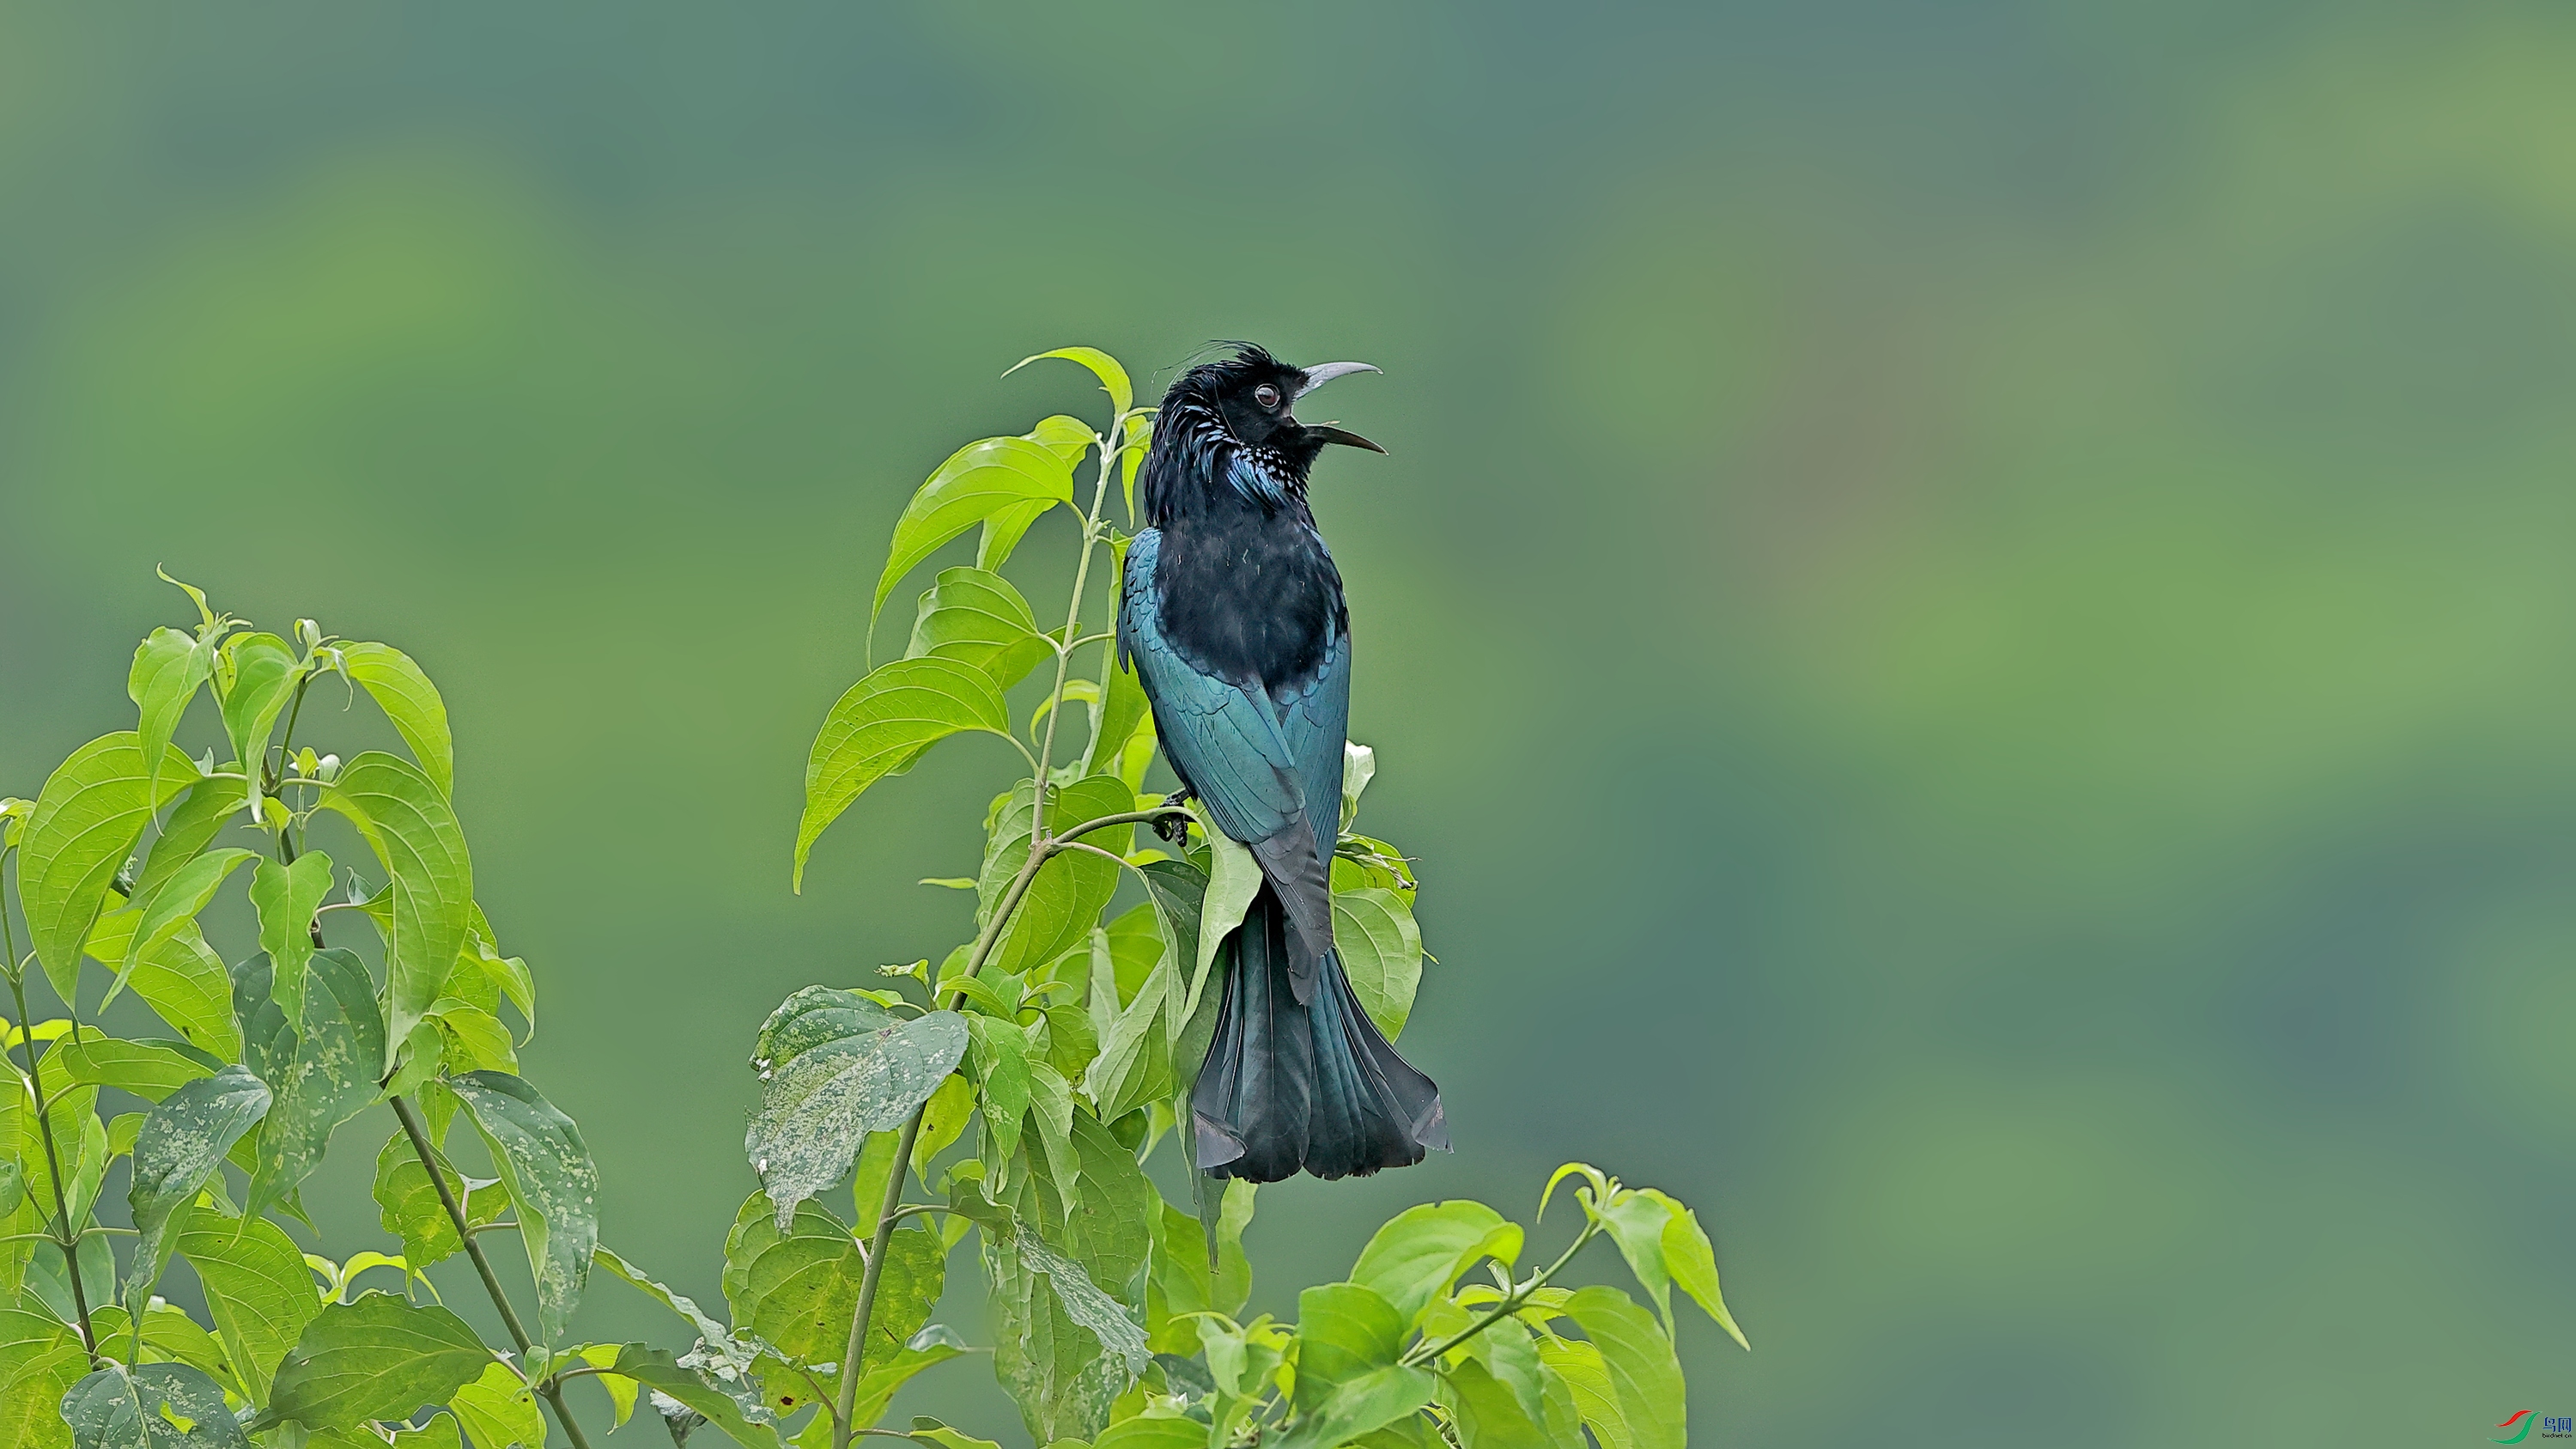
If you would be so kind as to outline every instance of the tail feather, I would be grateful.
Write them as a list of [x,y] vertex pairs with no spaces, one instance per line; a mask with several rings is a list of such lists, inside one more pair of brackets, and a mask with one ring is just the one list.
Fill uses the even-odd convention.
[[[1437,1085],[1402,1059],[1362,1009],[1335,954],[1309,964],[1292,947],[1297,935],[1276,895],[1265,885],[1236,933],[1218,1023],[1191,1096],[1198,1166],[1214,1175],[1263,1182],[1282,1180],[1302,1169],[1325,1179],[1364,1174],[1420,1162],[1428,1149],[1450,1149]],[[1299,1002],[1298,984],[1308,984],[1309,999]]]

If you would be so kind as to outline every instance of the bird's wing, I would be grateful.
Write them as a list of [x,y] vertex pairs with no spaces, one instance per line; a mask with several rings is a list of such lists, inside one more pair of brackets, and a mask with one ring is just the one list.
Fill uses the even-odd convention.
[[1199,672],[1172,647],[1162,632],[1153,580],[1160,542],[1159,529],[1140,532],[1128,551],[1123,581],[1119,629],[1121,647],[1133,658],[1153,710],[1162,747],[1225,834],[1247,845],[1269,839],[1300,815],[1303,802],[1292,753],[1268,702],[1228,681]]
[[[1312,989],[1314,963],[1334,945],[1328,861],[1338,826],[1340,760],[1347,709],[1347,649],[1339,645],[1315,685],[1289,698],[1304,752],[1290,741],[1277,706],[1265,692],[1202,673],[1179,655],[1162,633],[1153,576],[1161,542],[1158,529],[1140,532],[1127,555],[1119,624],[1121,647],[1133,657],[1153,709],[1161,747],[1220,829],[1253,852],[1302,940],[1291,981],[1301,1002]],[[1310,794],[1309,781],[1330,780]]]
[[1290,751],[1310,827],[1320,856],[1328,863],[1337,842],[1349,710],[1352,663],[1351,642],[1346,633],[1333,639],[1322,669],[1303,689],[1280,697],[1282,733]]

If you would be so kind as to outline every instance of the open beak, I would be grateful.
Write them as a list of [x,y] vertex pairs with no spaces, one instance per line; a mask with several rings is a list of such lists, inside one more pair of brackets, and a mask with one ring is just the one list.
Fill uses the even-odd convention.
[[1380,445],[1360,435],[1333,425],[1305,425],[1305,433],[1328,443],[1336,443],[1365,449],[1383,454],[1387,451]]
[[1301,398],[1322,385],[1339,377],[1361,372],[1381,372],[1375,365],[1360,362],[1344,361],[1324,364],[1302,370],[1303,381],[1295,396]]
[[[1336,378],[1356,373],[1382,371],[1374,365],[1350,360],[1319,365],[1302,370],[1303,381],[1296,396],[1302,398],[1324,384]],[[1327,442],[1357,447],[1384,454],[1386,450],[1381,446],[1357,434],[1329,424],[1307,426],[1306,432]]]

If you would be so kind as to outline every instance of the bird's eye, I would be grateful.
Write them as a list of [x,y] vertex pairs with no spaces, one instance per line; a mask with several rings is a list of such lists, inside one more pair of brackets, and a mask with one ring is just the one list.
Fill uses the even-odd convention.
[[1275,385],[1265,383],[1257,387],[1254,394],[1256,402],[1265,409],[1273,409],[1279,406],[1283,395]]

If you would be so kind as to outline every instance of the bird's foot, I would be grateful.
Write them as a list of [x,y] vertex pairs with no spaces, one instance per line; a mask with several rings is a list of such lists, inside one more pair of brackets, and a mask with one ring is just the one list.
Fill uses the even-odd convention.
[[[1187,815],[1169,815],[1154,821],[1154,829],[1157,835],[1169,844],[1186,849],[1190,819]],[[1166,796],[1163,803],[1167,806],[1183,806],[1191,797],[1187,791],[1176,791]]]

